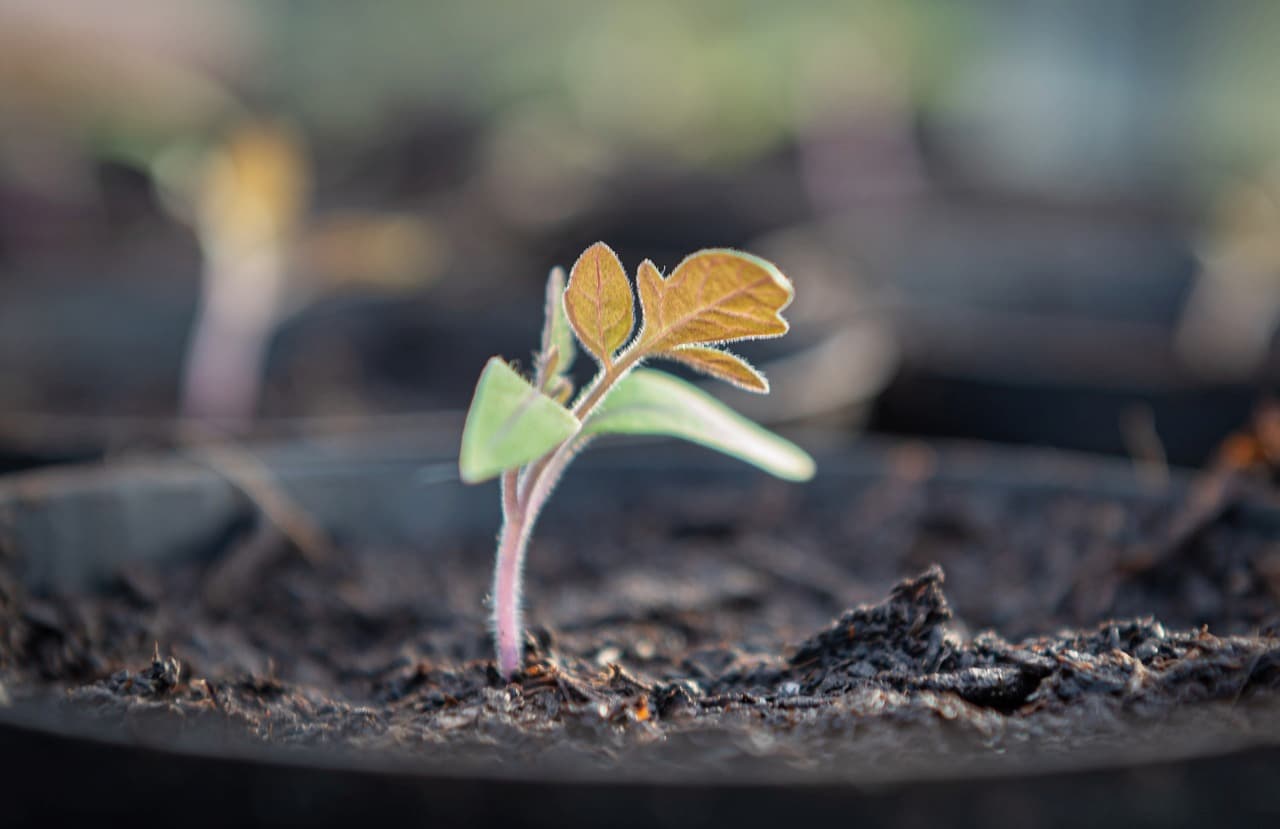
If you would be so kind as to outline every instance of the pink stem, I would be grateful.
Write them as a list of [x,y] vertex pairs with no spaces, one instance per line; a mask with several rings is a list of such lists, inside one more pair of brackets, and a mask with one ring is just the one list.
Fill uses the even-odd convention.
[[522,660],[523,632],[521,613],[521,588],[523,564],[528,543],[530,527],[516,494],[518,473],[515,469],[503,474],[501,481],[504,519],[499,541],[493,588],[493,614],[492,621],[497,650],[499,672],[504,679],[510,679],[519,668]]
[[224,422],[231,427],[242,427],[252,420],[259,399],[261,378],[267,341],[267,332],[236,324],[233,320],[220,319],[202,308],[192,336],[183,377],[182,416]]
[[[493,629],[497,647],[498,669],[503,679],[511,679],[522,663],[523,625],[521,612],[522,574],[525,556],[532,529],[542,508],[569,462],[586,441],[571,437],[529,468],[521,486],[519,470],[508,470],[501,478],[504,519],[499,541],[493,589]],[[584,421],[611,387],[639,362],[644,353],[634,346],[619,356],[618,360],[600,374],[574,409],[574,415]]]
[[497,644],[498,669],[503,679],[510,679],[520,668],[523,652],[523,630],[521,608],[521,578],[528,536],[520,523],[507,522],[504,526],[500,543],[493,590],[494,596],[493,619],[494,633]]
[[215,240],[204,245],[205,261],[201,296],[185,363],[181,404],[183,416],[224,422],[228,426],[246,426],[252,419],[258,405],[266,353],[283,296],[285,272],[283,245],[274,242],[254,247],[219,245]]

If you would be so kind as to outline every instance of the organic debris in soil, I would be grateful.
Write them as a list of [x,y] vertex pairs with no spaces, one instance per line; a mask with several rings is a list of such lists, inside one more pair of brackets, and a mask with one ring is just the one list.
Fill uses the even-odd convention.
[[[1167,555],[1148,559],[1140,571],[1100,570],[1104,551],[1146,550],[1156,528],[1176,525],[1184,507],[1069,495],[1045,503],[998,493],[895,480],[847,492],[841,504],[791,502],[785,539],[763,525],[710,523],[703,516],[725,514],[714,491],[639,512],[672,516],[668,527],[603,515],[589,539],[548,529],[533,554],[525,670],[508,684],[494,671],[482,604],[491,550],[468,542],[424,551],[347,550],[321,562],[293,554],[267,555],[230,601],[208,589],[220,562],[124,572],[116,590],[84,596],[28,594],[10,561],[0,562],[0,688],[15,702],[54,695],[69,712],[180,734],[199,731],[276,746],[334,746],[403,753],[424,762],[645,764],[669,771],[753,761],[832,774],[874,773],[889,755],[896,766],[951,756],[990,757],[1031,749],[1040,754],[1104,745],[1123,751],[1182,733],[1240,739],[1277,738],[1280,662],[1271,530],[1255,525],[1227,493]],[[885,576],[927,556],[947,567],[923,563],[915,577],[894,581]],[[1110,587],[1083,603],[1084,572]],[[860,604],[849,599],[886,594],[886,599]],[[766,506],[775,489],[753,496]]]
[[[337,744],[412,752],[429,745],[450,745],[457,757],[489,761],[536,757],[549,750],[562,759],[588,757],[594,763],[622,761],[630,753],[653,759],[714,744],[750,754],[767,753],[807,764],[817,757],[837,758],[860,744],[850,730],[897,729],[919,753],[968,739],[989,747],[1029,739],[1055,743],[1111,732],[1130,720],[1156,721],[1189,702],[1234,701],[1280,687],[1280,642],[1268,637],[1215,637],[1203,630],[1169,631],[1151,619],[1112,621],[1093,628],[1011,643],[989,631],[966,641],[954,631],[941,568],[935,566],[894,586],[881,603],[855,607],[784,654],[748,654],[728,647],[671,661],[664,670],[632,671],[612,662],[600,665],[559,649],[551,632],[529,638],[526,668],[513,683],[503,683],[487,660],[451,661],[406,657],[360,672],[340,689],[277,677],[269,660],[265,673],[212,676],[194,673],[176,658],[155,651],[148,666],[119,670],[94,681],[48,683],[65,689],[65,704],[110,719],[142,716],[169,735],[178,723],[203,725],[283,745]],[[38,649],[51,634],[67,643],[85,638],[68,617],[43,615],[25,628]],[[75,656],[64,664],[77,674],[84,663],[108,661]],[[28,695],[38,686],[29,674],[15,686]],[[30,663],[46,673],[50,662],[41,656]],[[18,652],[19,665],[34,654]]]

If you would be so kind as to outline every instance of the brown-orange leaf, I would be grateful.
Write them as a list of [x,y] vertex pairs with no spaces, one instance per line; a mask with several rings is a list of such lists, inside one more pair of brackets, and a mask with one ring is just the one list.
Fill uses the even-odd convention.
[[682,363],[696,370],[725,381],[744,389],[755,392],[768,393],[769,385],[765,377],[743,359],[729,352],[717,348],[694,346],[682,346],[653,356],[671,359]]
[[601,241],[586,250],[573,266],[564,297],[566,313],[575,332],[585,348],[605,366],[611,365],[613,355],[628,339],[634,327],[634,303],[631,288],[623,265],[613,251]]
[[778,337],[787,332],[789,326],[779,313],[792,302],[793,289],[789,280],[771,263],[748,254],[726,249],[712,249],[694,253],[681,262],[668,277],[663,278],[652,263],[646,260],[640,267],[636,278],[645,321],[640,346],[645,354],[664,354],[681,345],[705,345],[746,339]]

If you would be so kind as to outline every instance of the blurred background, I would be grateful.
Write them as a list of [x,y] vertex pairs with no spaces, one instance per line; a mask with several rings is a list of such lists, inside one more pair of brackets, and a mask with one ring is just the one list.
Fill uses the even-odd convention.
[[630,268],[650,256],[665,270],[699,247],[737,246],[775,260],[798,286],[789,338],[742,348],[775,382],[768,399],[724,391],[733,404],[774,425],[1058,446],[1183,465],[1209,464],[1232,433],[1248,432],[1277,375],[1275,330],[1280,319],[1280,4],[1265,0],[1212,4],[1182,0],[763,2],[536,3],[135,0],[126,15],[110,3],[0,0],[0,468],[11,469],[177,440],[193,426],[249,434],[305,423],[343,429],[432,428],[452,442],[482,363],[495,352],[528,364],[537,339],[545,274],[598,239],[610,243]]

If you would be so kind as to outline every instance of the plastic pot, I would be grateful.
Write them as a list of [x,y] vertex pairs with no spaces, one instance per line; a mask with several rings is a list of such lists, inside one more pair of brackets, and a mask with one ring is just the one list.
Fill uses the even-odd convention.
[[[281,745],[148,718],[110,715],[11,685],[12,704],[0,710],[0,756],[5,757],[6,816],[17,824],[69,817],[178,815],[197,824],[271,823],[315,826],[412,819],[447,824],[681,826],[872,820],[978,826],[1115,826],[1261,822],[1280,814],[1280,794],[1271,784],[1280,768],[1280,665],[1266,615],[1280,609],[1275,597],[1221,602],[1211,611],[1185,598],[1184,572],[1231,597],[1230,587],[1213,583],[1212,566],[1193,556],[1154,574],[1141,590],[1118,587],[1109,610],[1159,609],[1169,627],[1193,627],[1196,613],[1210,613],[1223,633],[1234,631],[1260,649],[1239,696],[1239,718],[1201,717],[1198,703],[1124,726],[1132,742],[1086,739],[1036,746],[971,747],[924,755],[909,743],[919,732],[904,727],[898,752],[891,750],[895,726],[868,730],[850,719],[838,763],[813,766],[764,750],[736,754],[709,731],[701,749],[677,733],[633,763],[625,750],[602,766],[565,756],[514,753],[505,763],[452,754],[446,745],[392,753],[332,744]],[[820,477],[804,488],[782,485],[692,448],[648,445],[598,450],[570,473],[540,528],[529,565],[534,613],[578,600],[553,594],[554,550],[588,525],[603,537],[631,538],[640,531],[619,517],[639,503],[667,508],[658,548],[716,544],[763,531],[778,539],[824,538],[833,563],[862,563],[846,585],[786,565],[786,556],[752,563],[775,570],[777,589],[833,593],[837,604],[875,598],[935,555],[942,560],[962,637],[992,623],[1012,638],[1044,631],[1049,619],[1078,617],[1086,629],[1105,620],[1088,605],[1089,590],[1055,608],[1036,608],[1046,585],[1089,575],[1110,556],[1126,560],[1177,535],[1177,518],[1200,499],[1203,484],[1179,473],[1160,485],[1127,464],[1087,457],[971,446],[867,445],[819,452]],[[119,573],[210,566],[258,510],[231,481],[191,458],[162,457],[17,475],[0,483],[0,537],[23,596],[73,603],[120,590]],[[280,446],[256,453],[273,480],[342,547],[370,550],[485,549],[499,517],[493,488],[458,485],[448,456],[389,437],[353,445]],[[1240,486],[1188,531],[1194,540],[1225,532],[1251,550],[1280,542],[1280,508],[1269,494]],[[1055,576],[1054,521],[1081,504],[1088,514],[1138,516],[1131,527],[1099,530],[1103,541]],[[886,526],[909,519],[911,542],[875,562],[859,559],[856,541],[870,531],[855,506],[897,500],[881,516]],[[1009,527],[1007,550],[978,538],[983,506],[997,503],[1046,526],[1044,548]],[[1022,599],[991,600],[984,583],[1014,589],[994,568],[1025,568],[1034,585]],[[755,620],[773,607],[766,598],[762,607],[724,610]],[[988,708],[984,722],[1022,715]],[[1003,532],[1001,514],[984,531]]]

